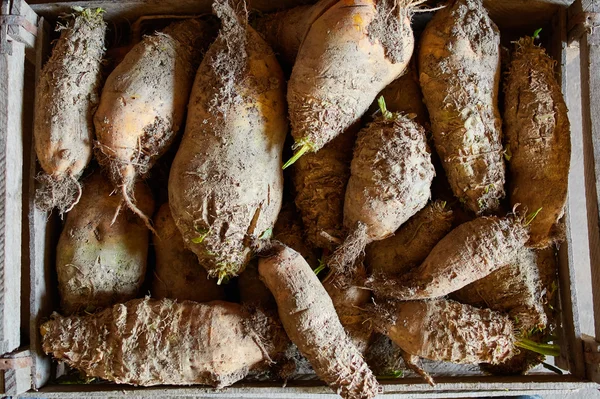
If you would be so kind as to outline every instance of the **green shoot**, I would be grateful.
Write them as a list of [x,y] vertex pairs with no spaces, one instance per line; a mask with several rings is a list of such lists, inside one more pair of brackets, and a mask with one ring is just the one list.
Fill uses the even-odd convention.
[[191,239],[192,243],[197,244],[198,244],[202,243],[205,238],[207,237],[210,232],[210,229],[196,229],[197,232],[201,234],[201,235],[195,238]]
[[441,208],[444,209],[446,207],[447,203],[446,201],[442,201],[441,204]]
[[378,104],[380,108],[383,118],[387,120],[393,119],[394,116],[393,113],[388,110],[383,96],[380,96],[378,100]]
[[294,155],[283,165],[282,169],[286,169],[287,168],[293,164],[303,155],[311,148],[310,144],[306,143],[304,143]]
[[319,262],[319,266],[313,270],[315,274],[315,275],[319,275],[319,273],[325,269],[327,267],[323,259],[320,259]]
[[402,378],[404,374],[403,370],[394,370],[389,374],[378,376],[376,377],[379,379],[393,379]]
[[539,39],[539,35],[542,30],[542,28],[538,28],[540,29],[535,30],[533,35],[532,37],[535,41],[535,39]]
[[525,222],[524,225],[525,227],[530,225],[537,216],[539,213],[543,208],[541,206],[540,208],[525,218]]
[[269,228],[263,232],[259,238],[259,239],[263,240],[270,239],[273,235],[273,228]]
[[537,353],[547,356],[551,356],[556,357],[560,356],[560,346],[553,344],[546,344],[540,343],[521,337],[515,342],[515,346]]
[[512,156],[512,154],[509,146],[507,146],[504,152],[504,156],[505,160],[509,162],[511,160]]

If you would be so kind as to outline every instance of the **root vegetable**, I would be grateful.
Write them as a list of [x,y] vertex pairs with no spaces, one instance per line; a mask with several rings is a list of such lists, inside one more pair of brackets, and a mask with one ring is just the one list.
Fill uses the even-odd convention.
[[505,218],[491,217],[480,217],[470,222],[464,223],[453,230],[440,241],[433,249],[422,264],[408,275],[398,279],[371,279],[367,281],[367,286],[373,290],[376,296],[384,297],[397,300],[410,300],[442,297],[486,276],[503,266],[509,264],[515,257],[518,251],[523,247],[529,236],[526,225],[516,217],[510,216]]
[[513,333],[513,325],[508,317],[488,309],[481,309],[447,300],[432,300],[427,301],[387,302],[372,306],[373,325],[376,329],[390,337],[399,347],[410,354],[432,360],[469,364],[486,362],[493,364],[501,363],[512,356],[515,350],[515,337]]
[[198,70],[190,100],[185,134],[170,171],[169,186],[169,200],[173,216],[186,244],[196,255],[211,277],[218,277],[219,281],[242,273],[250,258],[252,240],[260,237],[274,225],[281,206],[283,190],[282,150],[287,130],[284,89],[285,80],[273,52],[264,41],[247,23],[244,16],[236,15],[233,6],[226,0],[218,0],[213,3],[213,8],[221,20],[221,32],[206,54]]
[[535,45],[533,38],[528,37],[518,40],[505,85],[505,108],[504,115],[505,131],[510,151],[509,171],[510,175],[509,191],[511,204],[520,204],[531,212],[541,210],[532,222],[529,246],[543,248],[564,239],[564,227],[558,222],[563,216],[566,203],[571,150],[570,141],[570,126],[565,103],[560,86],[556,80],[554,70],[555,62],[546,53],[544,49]]
[[420,80],[425,102],[430,115],[435,146],[440,157],[454,195],[469,209],[478,214],[495,212],[499,206],[499,200],[504,197],[504,187],[505,177],[500,116],[497,103],[500,77],[500,37],[498,29],[489,17],[480,0],[455,0],[438,12],[429,23],[421,37],[419,60]]
[[275,242],[269,253],[259,260],[259,274],[276,299],[280,319],[291,341],[297,345],[301,352],[310,362],[318,376],[327,383],[344,398],[373,398],[378,392],[378,383],[361,356],[346,334],[339,320],[332,302],[317,277],[306,262],[296,251]]
[[442,201],[436,201],[429,204],[411,218],[391,237],[369,244],[366,249],[365,263],[373,274],[388,274],[403,275],[421,264],[429,254],[436,244],[452,229],[453,217],[453,210]]
[[265,40],[279,56],[279,58],[283,65],[290,68],[294,65],[298,51],[303,41],[315,20],[319,18],[325,11],[335,4],[339,0],[322,0],[314,5],[307,5],[295,7],[291,9],[265,15],[257,19],[253,24],[254,28],[262,35]]
[[[60,236],[57,248],[56,263],[58,278],[58,285],[63,311],[68,314],[82,310],[92,310],[109,306],[115,303],[128,300],[136,297],[145,277],[147,262],[149,235],[147,228],[128,211],[119,211],[122,201],[119,196],[111,195],[112,190],[110,181],[97,172],[85,181],[81,199],[67,215],[65,224]],[[140,182],[136,186],[137,198],[141,209],[149,214],[153,212],[154,202],[149,189]]]
[[364,281],[366,277],[366,271],[363,265],[358,267],[356,276],[354,281],[339,281],[344,276],[334,276],[327,278],[323,281],[323,286],[329,295],[331,299],[340,321],[350,339],[361,354],[365,353],[371,341],[373,333],[372,329],[365,321],[365,313],[361,308],[371,299],[371,292],[359,286],[360,282]]
[[358,125],[354,125],[346,131],[327,144],[317,153],[307,154],[298,160],[293,169],[293,179],[296,192],[295,203],[302,216],[307,239],[311,244],[318,248],[334,249],[343,239],[343,209],[344,199],[347,183],[350,176],[350,166]]
[[98,105],[101,86],[101,64],[104,53],[104,43],[106,24],[103,20],[101,9],[86,9],[75,13],[73,18],[64,26],[60,25],[61,35],[54,46],[51,57],[42,69],[36,90],[35,109],[34,141],[37,158],[44,172],[38,178],[41,184],[36,193],[35,203],[38,208],[48,211],[56,206],[61,214],[68,212],[80,200],[82,188],[78,180],[91,159],[94,136],[93,115]]
[[410,20],[412,2],[408,0],[341,0],[329,8],[312,24],[299,50],[288,85],[287,94],[292,131],[295,141],[296,154],[283,167],[289,166],[306,152],[315,152],[359,120],[366,111],[378,93],[401,74],[410,60],[413,51],[414,41]]
[[175,139],[181,127],[195,71],[203,48],[198,43],[206,44],[210,35],[208,25],[197,19],[190,19],[172,24],[161,32],[144,37],[141,42],[134,46],[124,59],[111,73],[104,86],[100,103],[94,117],[98,142],[96,154],[98,160],[107,170],[115,187],[120,191],[129,208],[137,214],[152,229],[148,218],[133,201],[133,185],[139,177],[144,177],[156,162],[168,149]]
[[386,110],[385,102],[380,98],[382,115],[359,132],[351,166],[351,175],[346,189],[344,207],[344,226],[349,233],[343,244],[337,248],[328,261],[328,265],[338,274],[351,274],[355,261],[368,243],[389,237],[405,222],[428,203],[430,196],[430,187],[435,173],[427,144],[424,130],[414,122],[399,114],[393,114]]
[[280,324],[261,314],[250,314],[237,304],[218,301],[202,304],[189,301],[178,302],[168,299],[156,300],[147,298],[133,300],[92,315],[67,317],[56,315],[41,326],[42,344],[45,352],[92,377],[96,377],[118,383],[146,386],[163,384],[174,385],[204,384],[220,388],[230,385],[244,378],[250,370],[263,367],[284,350],[288,343]]
[[240,302],[245,305],[259,307],[266,310],[276,309],[275,299],[269,290],[261,280],[258,271],[258,263],[256,260],[252,260],[245,269],[243,273],[240,274],[237,280],[240,299]]
[[517,252],[517,256],[507,265],[500,268],[487,276],[468,285],[453,293],[452,297],[460,302],[482,308],[489,308],[493,310],[509,314],[513,320],[516,328],[525,333],[538,329],[542,330],[546,327],[547,321],[542,302],[542,288],[536,262],[536,255],[531,249],[523,248]]
[[181,234],[177,228],[171,214],[169,204],[165,203],[160,208],[155,217],[155,225],[157,233],[153,238],[156,260],[156,267],[152,287],[152,296],[159,299],[168,298],[180,300],[189,300],[197,302],[206,302],[225,299],[224,287],[217,285],[216,279],[209,279],[206,271],[198,262],[196,255],[185,247]]

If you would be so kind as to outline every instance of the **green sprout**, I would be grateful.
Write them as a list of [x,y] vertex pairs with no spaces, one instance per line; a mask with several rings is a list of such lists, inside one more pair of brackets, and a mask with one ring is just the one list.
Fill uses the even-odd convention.
[[515,342],[515,346],[537,353],[547,356],[551,356],[556,357],[560,356],[560,346],[555,344],[549,344],[539,343],[523,337],[521,337]]
[[319,266],[313,270],[315,274],[315,275],[319,275],[319,273],[325,269],[327,267],[323,259],[319,259]]
[[524,225],[525,227],[530,225],[540,212],[543,208],[541,207],[532,213],[528,216],[526,216]]
[[259,238],[259,239],[263,240],[270,239],[273,235],[273,228],[269,228],[263,232]]
[[539,39],[539,35],[542,30],[542,28],[538,28],[540,29],[535,30],[533,35],[532,37],[535,41],[535,39]]
[[511,158],[512,158],[512,154],[509,146],[507,146],[504,152],[504,157],[506,161],[510,162]]
[[291,158],[283,165],[282,169],[286,169],[287,168],[293,164],[303,155],[308,151],[311,150],[312,146],[310,143],[306,142],[302,143],[298,143],[299,147],[299,148]]
[[376,377],[379,379],[396,379],[401,378],[405,375],[404,374],[403,370],[394,370],[389,374],[378,376]]
[[394,114],[390,111],[387,108],[385,100],[383,96],[378,97],[378,104],[380,108],[382,115],[384,119],[389,120],[394,118]]
[[192,243],[197,244],[198,244],[202,243],[205,238],[207,237],[210,232],[210,229],[202,229],[196,228],[195,230],[201,235],[195,238],[191,239]]

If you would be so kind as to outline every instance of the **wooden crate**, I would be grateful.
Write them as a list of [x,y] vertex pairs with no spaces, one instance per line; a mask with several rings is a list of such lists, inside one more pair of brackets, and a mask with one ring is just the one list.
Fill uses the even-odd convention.
[[[210,0],[100,0],[61,2],[33,1],[31,5],[22,0],[1,0],[0,17],[0,356],[0,393],[15,394],[27,391],[22,397],[181,396],[240,397],[272,398],[338,397],[318,381],[294,381],[284,387],[274,383],[240,383],[219,391],[204,387],[175,387],[139,388],[115,385],[48,385],[53,364],[41,351],[38,326],[57,306],[56,279],[53,269],[54,250],[60,226],[59,219],[33,208],[34,177],[38,171],[32,144],[32,134],[35,81],[49,50],[50,32],[48,20],[52,21],[61,13],[68,12],[72,6],[100,7],[106,10],[106,18],[113,23],[132,22],[144,15],[171,14],[198,14],[210,11]],[[573,154],[566,219],[568,237],[559,252],[561,323],[561,357],[554,362],[568,372],[562,375],[549,372],[517,377],[498,377],[470,375],[460,368],[446,370],[447,376],[437,378],[438,385],[433,389],[416,377],[382,381],[385,396],[401,395],[407,398],[426,398],[463,397],[558,393],[598,387],[594,381],[600,382],[600,347],[596,338],[600,338],[600,317],[595,317],[596,337],[582,335],[579,316],[582,293],[577,284],[577,274],[583,270],[591,274],[594,312],[600,312],[600,239],[598,209],[600,193],[597,189],[600,177],[600,31],[594,30],[600,10],[600,0],[546,0],[485,0],[486,7],[503,32],[515,37],[533,32],[539,26],[549,33],[547,47],[557,61],[557,72],[571,112]],[[311,2],[307,0],[250,0],[251,7],[265,11]],[[581,68],[573,75],[567,74],[567,55],[574,52],[581,60]],[[588,253],[588,263],[579,260],[582,253]]]

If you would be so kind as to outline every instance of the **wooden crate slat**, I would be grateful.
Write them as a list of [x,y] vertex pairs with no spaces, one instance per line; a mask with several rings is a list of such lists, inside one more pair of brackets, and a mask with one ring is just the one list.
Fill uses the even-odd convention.
[[10,42],[10,54],[6,53],[0,54],[0,355],[17,349],[20,344],[20,312],[21,244],[22,180],[23,147],[22,142],[22,112],[24,77],[25,44],[12,40],[9,36],[5,38]]
[[[39,328],[41,321],[50,316],[56,306],[55,293],[52,289],[53,283],[52,275],[53,271],[54,247],[56,240],[51,237],[56,230],[57,219],[56,215],[50,216],[36,208],[33,202],[35,191],[35,178],[38,170],[35,149],[32,141],[29,171],[29,214],[28,218],[29,240],[30,275],[30,295],[29,299],[30,313],[30,320],[31,354],[33,359],[32,376],[32,383],[34,388],[40,388],[47,383],[51,375],[51,359],[43,353],[40,339]],[[41,68],[49,52],[49,27],[44,18],[40,18],[38,25],[38,30],[36,46],[36,69],[35,80],[38,81],[41,72]]]

